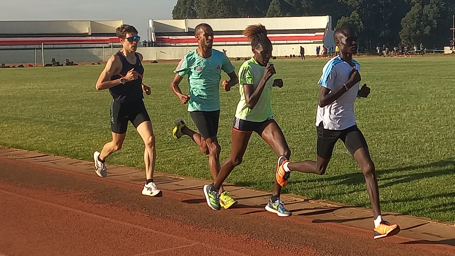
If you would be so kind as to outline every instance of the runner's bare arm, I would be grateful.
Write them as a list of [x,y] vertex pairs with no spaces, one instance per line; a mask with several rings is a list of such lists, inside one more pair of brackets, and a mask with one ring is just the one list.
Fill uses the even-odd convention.
[[120,71],[121,63],[119,59],[114,55],[113,55],[108,60],[104,69],[101,73],[97,81],[96,85],[96,89],[98,90],[102,90],[111,88],[120,84],[121,84],[120,79],[112,80],[113,81],[110,80],[112,76],[118,74]]
[[170,87],[173,92],[180,100],[182,104],[186,104],[189,100],[190,99],[190,95],[187,95],[182,93],[180,88],[179,87],[180,82],[183,80],[183,77],[178,74],[175,74],[174,78],[170,85]]
[[318,104],[320,107],[324,107],[331,104],[340,97],[347,91],[356,84],[361,81],[361,77],[358,71],[354,69],[353,69],[350,75],[350,79],[338,89],[332,92],[331,91],[331,90],[325,87],[321,86],[321,87],[318,99]]

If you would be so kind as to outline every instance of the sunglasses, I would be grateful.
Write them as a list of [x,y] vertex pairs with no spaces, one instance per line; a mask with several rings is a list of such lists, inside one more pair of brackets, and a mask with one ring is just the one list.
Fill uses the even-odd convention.
[[132,43],[134,41],[139,42],[140,40],[140,36],[134,36],[126,38],[126,40]]

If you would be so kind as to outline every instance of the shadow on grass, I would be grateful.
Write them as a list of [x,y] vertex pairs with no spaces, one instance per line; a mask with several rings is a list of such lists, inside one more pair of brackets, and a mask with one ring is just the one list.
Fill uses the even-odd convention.
[[[453,175],[455,172],[455,160],[451,159],[444,160],[427,164],[388,169],[377,169],[376,172],[380,183],[379,188],[390,187],[398,184],[407,183],[427,178],[449,175]],[[334,182],[334,185],[360,185],[365,184],[365,179],[363,173],[359,172],[358,173],[346,174],[324,178],[324,181],[329,182]],[[402,173],[424,168],[429,168],[431,169],[416,173],[410,173],[400,174]],[[381,178],[382,175],[387,174],[395,174],[399,174],[394,176],[385,178]],[[316,182],[319,180],[312,180],[310,181],[305,181],[305,183]],[[330,172],[330,165],[327,170]]]

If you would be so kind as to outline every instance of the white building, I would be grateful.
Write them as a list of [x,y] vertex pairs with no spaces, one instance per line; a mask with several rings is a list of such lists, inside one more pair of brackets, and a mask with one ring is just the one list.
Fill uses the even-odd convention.
[[316,47],[325,45],[328,48],[335,46],[333,37],[332,20],[330,16],[307,16],[303,17],[286,17],[264,18],[235,18],[213,19],[195,19],[173,20],[149,20],[150,34],[155,46],[155,50],[150,49],[150,54],[156,56],[150,56],[146,59],[178,59],[188,52],[195,49],[197,45],[197,41],[194,35],[194,28],[201,23],[207,23],[212,27],[215,33],[214,44],[214,48],[220,50],[227,50],[228,57],[247,57],[251,56],[251,47],[246,37],[242,35],[243,30],[249,25],[258,24],[264,25],[268,31],[268,35],[274,46],[273,56],[282,56],[299,55],[300,46],[304,46],[306,55],[316,55]]

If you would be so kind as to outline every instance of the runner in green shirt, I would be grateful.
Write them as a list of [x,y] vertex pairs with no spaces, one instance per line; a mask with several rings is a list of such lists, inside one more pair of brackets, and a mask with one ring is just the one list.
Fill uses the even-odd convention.
[[[272,55],[273,46],[267,35],[267,31],[265,27],[261,25],[252,25],[247,27],[243,34],[251,41],[252,51],[254,55],[253,58],[245,62],[241,67],[239,71],[240,85],[239,89],[240,93],[240,100],[238,104],[232,131],[231,150],[230,158],[222,165],[221,170],[214,183],[204,186],[204,192],[208,205],[215,210],[220,210],[220,202],[219,189],[224,181],[235,167],[241,163],[252,133],[255,132],[261,136],[272,148],[279,157],[275,172],[284,160],[289,159],[291,153],[281,129],[273,118],[273,111],[271,105],[271,91],[273,86],[282,87],[284,82],[280,79],[274,79],[275,69],[272,63],[269,62]],[[291,212],[285,209],[283,204],[280,199],[281,185],[275,180],[274,187],[271,198],[266,207],[267,211],[275,213],[279,216],[290,216]]]

